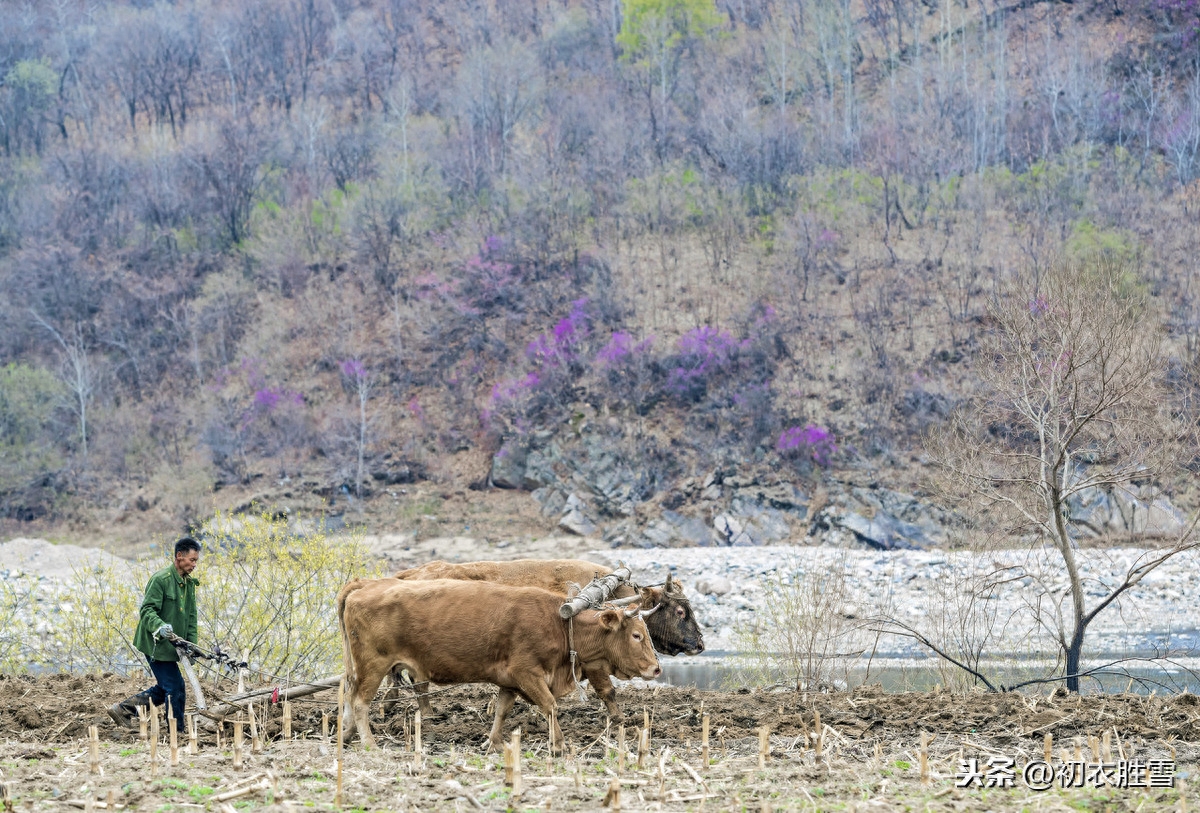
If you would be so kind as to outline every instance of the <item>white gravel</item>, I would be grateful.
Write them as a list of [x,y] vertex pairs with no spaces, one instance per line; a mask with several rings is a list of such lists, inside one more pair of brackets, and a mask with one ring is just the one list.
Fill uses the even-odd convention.
[[[704,631],[707,653],[736,652],[742,643],[738,632],[757,624],[779,624],[767,610],[767,597],[794,585],[804,591],[837,591],[840,585],[839,615],[863,627],[867,620],[884,614],[936,638],[946,629],[962,631],[964,612],[974,618],[971,634],[990,633],[987,649],[1008,656],[1039,656],[1057,651],[1051,636],[1038,622],[1039,599],[1042,619],[1053,620],[1053,601],[1064,596],[1065,584],[1055,553],[1034,555],[1026,551],[999,551],[983,555],[938,551],[876,551],[827,547],[772,546],[590,550],[582,546],[556,554],[581,557],[615,566],[623,561],[641,583],[660,583],[669,572],[682,582]],[[1200,558],[1191,551],[1168,561],[1099,615],[1089,628],[1086,651],[1092,656],[1148,653],[1162,646],[1200,656],[1200,590],[1196,590]],[[80,567],[131,564],[105,551],[20,537],[0,544],[0,586],[39,583],[40,605],[22,609],[30,626],[44,625],[46,605],[69,589],[73,573]],[[1138,558],[1153,554],[1143,549],[1124,548],[1078,552],[1091,608]],[[927,651],[905,636],[884,636],[875,642],[877,657],[903,659],[927,655]],[[438,554],[450,559],[495,558],[487,549],[453,551],[444,545]],[[502,552],[509,556],[554,556],[554,551],[529,550],[516,543]],[[988,573],[1012,578],[987,584]]]
[[89,567],[113,565],[126,561],[102,549],[76,546],[69,544],[54,544],[46,540],[21,537],[0,543],[0,579],[7,579],[26,574],[53,579],[68,579],[79,567]]
[[[836,589],[838,574],[844,574],[846,591],[842,614],[861,621],[884,613],[931,636],[947,621],[953,626],[973,604],[976,622],[992,623],[993,650],[1027,656],[1055,652],[1054,642],[1038,622],[1039,594],[1042,619],[1053,621],[1052,599],[1065,595],[1066,583],[1056,552],[1034,555],[1027,551],[997,551],[983,555],[938,551],[877,551],[823,547],[771,546],[767,547],[634,549],[595,551],[590,557],[614,566],[623,561],[643,583],[660,582],[670,572],[681,581],[704,630],[707,651],[728,651],[738,649],[737,629],[774,620],[765,611],[765,592],[794,584],[806,590]],[[1087,646],[1091,655],[1143,653],[1156,646],[1195,650],[1200,644],[1200,590],[1196,590],[1200,559],[1193,550],[1169,560],[1096,617],[1089,627]],[[1135,561],[1154,552],[1138,549],[1079,550],[1078,558],[1090,609],[1121,580]],[[880,645],[898,658],[924,651],[909,638],[889,635]]]

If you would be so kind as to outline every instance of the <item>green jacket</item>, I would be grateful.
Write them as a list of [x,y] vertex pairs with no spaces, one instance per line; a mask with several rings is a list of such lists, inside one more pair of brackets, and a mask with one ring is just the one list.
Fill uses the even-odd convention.
[[152,659],[162,661],[178,661],[178,655],[173,645],[166,638],[154,639],[154,632],[165,623],[171,625],[176,635],[196,644],[198,636],[196,590],[199,581],[190,576],[181,576],[172,564],[157,572],[149,579],[139,613],[139,619],[133,642],[135,647]]

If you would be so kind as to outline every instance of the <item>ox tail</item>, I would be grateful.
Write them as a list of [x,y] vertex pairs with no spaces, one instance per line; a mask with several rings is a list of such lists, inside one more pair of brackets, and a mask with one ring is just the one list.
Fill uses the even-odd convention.
[[348,596],[365,585],[364,580],[357,579],[349,582],[341,588],[336,599],[339,632],[342,641],[344,678],[346,695],[350,696],[358,680],[348,633],[345,621],[345,606]]

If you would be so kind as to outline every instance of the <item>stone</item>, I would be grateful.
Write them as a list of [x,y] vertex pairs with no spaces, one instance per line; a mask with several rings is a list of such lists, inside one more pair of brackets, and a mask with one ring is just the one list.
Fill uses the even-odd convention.
[[871,520],[853,511],[835,519],[837,524],[851,531],[862,541],[873,548],[884,550],[921,549],[929,547],[932,543],[919,527],[899,520],[880,510]]
[[577,509],[570,509],[559,521],[557,526],[577,536],[591,536],[595,534],[597,530],[597,525],[587,518],[581,510]]
[[511,439],[503,445],[493,458],[490,476],[491,484],[497,487],[508,489],[518,489],[522,487],[526,466],[527,451],[524,445]]
[[552,465],[552,459],[543,451],[532,450],[527,453],[523,472],[521,478],[521,487],[526,490],[533,491],[554,484],[556,480]]
[[732,590],[732,583],[728,578],[718,575],[699,580],[696,584],[696,591],[703,595],[722,596],[729,594]]
[[743,527],[741,522],[734,517],[728,514],[720,514],[714,520],[713,527],[720,545],[731,545],[736,538],[743,532]]

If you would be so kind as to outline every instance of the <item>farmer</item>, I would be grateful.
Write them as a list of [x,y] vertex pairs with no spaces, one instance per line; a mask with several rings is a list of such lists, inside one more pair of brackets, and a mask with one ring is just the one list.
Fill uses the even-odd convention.
[[152,700],[157,707],[170,700],[170,713],[182,724],[186,695],[185,684],[178,664],[179,656],[170,638],[177,636],[193,643],[197,642],[197,614],[196,589],[198,581],[190,575],[199,561],[200,544],[192,537],[183,537],[174,544],[174,563],[152,575],[147,585],[134,638],[134,646],[146,655],[152,673],[157,681],[155,685],[110,707],[107,712],[118,725],[132,726],[139,706],[147,706]]

